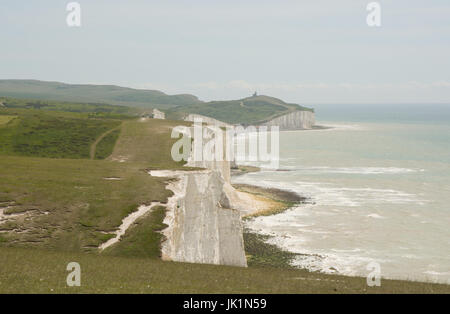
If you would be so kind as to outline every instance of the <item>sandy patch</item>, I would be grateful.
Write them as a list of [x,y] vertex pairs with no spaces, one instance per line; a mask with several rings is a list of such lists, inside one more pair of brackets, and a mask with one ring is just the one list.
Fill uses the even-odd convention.
[[234,193],[228,193],[229,197],[230,196],[233,207],[240,210],[242,217],[254,216],[268,214],[278,210],[285,207],[285,204],[263,196],[237,190],[234,190]]

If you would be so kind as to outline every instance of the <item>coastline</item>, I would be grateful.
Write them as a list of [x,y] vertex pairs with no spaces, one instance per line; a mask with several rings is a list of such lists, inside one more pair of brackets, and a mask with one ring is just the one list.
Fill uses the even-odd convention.
[[[266,208],[257,208],[253,211],[242,216],[244,223],[244,243],[247,259],[248,266],[263,267],[271,267],[291,269],[301,269],[292,265],[293,260],[298,256],[303,254],[294,253],[284,250],[273,244],[266,243],[272,237],[257,233],[245,227],[245,221],[261,216],[275,215],[283,212],[297,205],[308,202],[308,198],[300,196],[296,193],[290,191],[273,188],[267,188],[246,184],[232,184],[237,191],[245,193],[253,197],[259,202],[265,204]],[[238,175],[244,174],[240,172]]]
[[[276,215],[290,209],[294,206],[308,203],[309,199],[291,191],[267,187],[268,188],[247,184],[232,184],[236,189],[259,198],[259,200],[264,199],[268,207],[264,210],[259,209],[249,214],[243,216],[244,228],[244,243],[249,267],[255,267],[259,268],[270,267],[290,269],[302,272],[305,276],[304,280],[316,280],[335,281],[329,278],[336,278],[336,281],[341,281],[337,278],[343,278],[349,282],[366,280],[366,277],[345,275],[338,273],[325,273],[318,271],[313,271],[293,265],[292,263],[296,257],[303,256],[307,257],[310,254],[305,254],[290,252],[274,244],[268,243],[272,236],[259,233],[251,230],[245,226],[245,221],[260,216]],[[394,279],[382,277],[383,282],[387,281],[395,286],[403,292],[408,293],[410,289],[422,291],[426,293],[425,291],[434,287],[444,288],[444,293],[450,293],[450,285],[443,283],[438,283],[426,281]],[[237,173],[232,173],[232,176],[241,175],[250,172],[261,170],[255,166],[258,170],[253,169],[249,171],[241,170]],[[273,202],[277,202],[279,206],[275,208],[272,206]]]

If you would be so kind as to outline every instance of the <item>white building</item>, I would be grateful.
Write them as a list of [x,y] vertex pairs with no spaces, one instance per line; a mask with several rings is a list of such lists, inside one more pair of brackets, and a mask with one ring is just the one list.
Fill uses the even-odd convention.
[[165,113],[160,111],[157,109],[153,109],[152,116],[155,119],[165,119]]

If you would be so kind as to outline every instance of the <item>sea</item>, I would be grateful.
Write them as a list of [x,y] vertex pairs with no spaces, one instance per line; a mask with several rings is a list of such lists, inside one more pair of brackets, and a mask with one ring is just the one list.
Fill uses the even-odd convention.
[[299,253],[292,264],[309,270],[353,276],[367,276],[373,269],[373,263],[378,263],[381,277],[386,278],[444,283],[450,284],[450,105],[443,104],[347,105],[314,105],[318,125],[327,126],[326,129],[280,132],[280,169],[265,169],[233,178],[233,183],[244,183],[293,191],[308,198],[308,203],[297,205],[278,215],[258,217],[246,222],[246,227],[256,232],[272,236],[267,241],[291,252]]

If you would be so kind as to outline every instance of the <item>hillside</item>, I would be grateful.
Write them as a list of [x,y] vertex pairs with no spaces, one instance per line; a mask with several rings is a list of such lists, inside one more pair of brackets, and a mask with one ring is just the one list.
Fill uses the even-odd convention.
[[[259,124],[289,113],[300,110],[314,111],[296,104],[287,103],[279,99],[268,96],[254,96],[236,100],[202,102],[195,96],[187,94],[173,95],[168,95],[160,91],[152,90],[141,90],[110,85],[67,84],[58,82],[50,82],[34,80],[0,80],[0,98],[11,97],[31,100],[25,107],[41,107],[44,101],[47,110],[58,110],[58,107],[50,106],[52,102],[60,102],[85,103],[91,105],[117,105],[140,108],[142,112],[146,108],[157,108],[166,112],[167,118],[175,120],[182,119],[188,114],[199,114],[232,124]],[[72,111],[79,111],[79,105]],[[121,109],[121,114],[126,110]],[[118,108],[113,110],[118,112]]]
[[294,111],[301,110],[314,111],[311,109],[295,104],[290,104],[276,98],[262,95],[260,96],[254,96],[238,100],[220,101],[215,101],[179,106],[167,110],[167,117],[174,119],[179,119],[188,114],[193,113],[211,117],[230,124],[241,124],[245,125],[254,124],[259,124],[267,121],[279,116],[287,114]]
[[163,109],[167,109],[174,106],[183,105],[192,105],[200,102],[197,97],[188,94],[172,95],[168,95],[162,92],[154,90],[142,90],[122,87],[111,85],[97,85],[85,84],[81,85],[75,84],[67,84],[59,82],[52,82],[33,80],[0,80],[0,96],[7,97],[34,99],[40,99],[60,101],[81,102],[87,103],[91,102],[107,104],[141,107],[155,107]]

